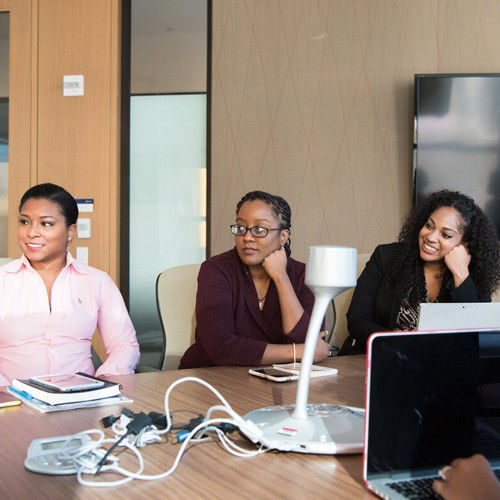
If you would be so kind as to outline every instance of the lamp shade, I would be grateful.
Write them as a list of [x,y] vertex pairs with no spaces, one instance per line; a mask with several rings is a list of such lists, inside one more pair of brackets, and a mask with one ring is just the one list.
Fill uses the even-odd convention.
[[350,288],[356,286],[357,266],[357,252],[355,248],[330,245],[318,245],[309,247],[309,258],[306,266],[305,283],[310,287],[319,287]]

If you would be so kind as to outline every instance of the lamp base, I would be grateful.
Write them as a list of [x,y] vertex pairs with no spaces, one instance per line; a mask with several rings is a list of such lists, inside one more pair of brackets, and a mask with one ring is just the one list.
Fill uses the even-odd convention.
[[260,428],[263,434],[258,442],[266,447],[283,451],[289,451],[318,454],[346,454],[359,453],[363,452],[364,432],[364,409],[326,404],[307,404],[307,420],[298,419],[292,416],[295,405],[275,406],[258,409],[247,414],[243,419],[250,420]]

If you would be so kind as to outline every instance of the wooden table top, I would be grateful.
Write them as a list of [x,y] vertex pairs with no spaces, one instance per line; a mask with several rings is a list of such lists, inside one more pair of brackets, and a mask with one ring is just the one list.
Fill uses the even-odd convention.
[[[374,498],[365,488],[362,479],[362,455],[327,456],[276,452],[272,451],[252,458],[240,458],[230,455],[214,441],[190,445],[175,472],[167,478],[155,481],[133,481],[123,486],[112,488],[92,488],[79,485],[75,476],[54,476],[37,474],[27,471],[23,464],[29,444],[35,438],[72,434],[88,429],[99,427],[99,419],[111,414],[119,416],[120,406],[111,406],[43,414],[25,405],[0,410],[0,421],[2,433],[0,451],[0,497],[4,499],[39,498],[63,499],[110,498],[116,499],[189,498],[227,499],[238,498],[301,498]],[[135,412],[163,411],[164,392],[173,381],[186,376],[200,377],[217,388],[240,416],[260,407],[295,403],[296,382],[274,383],[247,374],[248,368],[232,367],[213,368],[145,373],[112,378],[123,385],[123,393],[135,401],[127,406]],[[309,403],[330,403],[364,407],[365,356],[348,356],[326,360],[324,365],[338,367],[339,373],[335,376],[311,379]],[[185,422],[194,416],[188,412],[203,413],[218,401],[213,394],[199,384],[185,383],[175,388],[171,395],[171,409],[174,413],[174,422]],[[149,445],[141,450],[146,464],[144,473],[159,473],[170,468],[180,446],[169,443]],[[234,432],[231,436],[245,447],[246,440]],[[129,467],[132,471],[136,463],[132,461]],[[108,481],[120,478],[114,474]]]

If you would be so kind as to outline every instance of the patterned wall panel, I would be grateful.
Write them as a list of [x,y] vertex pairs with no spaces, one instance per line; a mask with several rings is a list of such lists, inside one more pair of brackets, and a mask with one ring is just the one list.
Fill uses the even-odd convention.
[[228,227],[233,221],[235,204],[246,191],[260,189],[282,195],[290,202],[293,211],[292,234],[294,257],[305,260],[309,244],[328,243],[356,246],[360,252],[370,252],[377,243],[393,241],[411,205],[412,153],[413,75],[419,73],[457,71],[499,71],[495,64],[500,61],[500,2],[473,0],[249,0],[213,0],[212,141],[211,243],[213,255],[233,246]]

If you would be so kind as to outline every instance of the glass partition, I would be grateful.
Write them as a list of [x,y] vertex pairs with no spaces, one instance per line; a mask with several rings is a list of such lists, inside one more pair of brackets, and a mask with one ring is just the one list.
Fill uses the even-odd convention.
[[129,308],[141,348],[141,365],[159,366],[163,337],[156,304],[156,277],[165,269],[185,264],[199,263],[206,258],[207,151],[207,78],[208,0],[131,0],[130,110],[129,219]]
[[7,257],[7,221],[8,199],[8,141],[9,87],[9,12],[0,12],[0,257]]
[[139,335],[160,329],[156,307],[155,285],[157,275],[167,268],[185,264],[197,263],[205,260],[206,234],[206,96],[198,94],[188,95],[131,96],[130,170],[130,312]]

